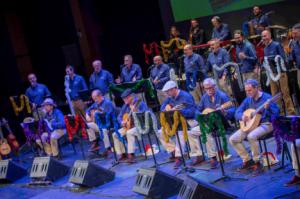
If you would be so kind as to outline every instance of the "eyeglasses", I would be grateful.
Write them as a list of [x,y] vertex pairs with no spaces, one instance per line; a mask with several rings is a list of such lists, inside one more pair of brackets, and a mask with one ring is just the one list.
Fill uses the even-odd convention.
[[213,86],[209,87],[204,87],[205,90],[214,90],[216,88]]

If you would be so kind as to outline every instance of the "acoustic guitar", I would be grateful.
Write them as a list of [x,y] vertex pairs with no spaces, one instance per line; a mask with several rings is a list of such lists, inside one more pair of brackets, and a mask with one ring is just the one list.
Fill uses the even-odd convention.
[[8,122],[4,117],[2,120],[2,123],[9,133],[7,137],[8,142],[11,147],[13,151],[17,153],[19,151],[19,147],[20,147],[18,142],[11,129]]
[[11,149],[11,148],[8,143],[6,139],[4,138],[2,130],[2,126],[0,126],[0,154],[4,156],[8,155],[9,153],[10,155]]
[[202,112],[202,114],[208,114],[213,112],[216,111],[223,109],[226,109],[231,107],[234,106],[233,102],[229,101],[225,103],[215,109],[211,108],[205,108]]
[[122,120],[124,124],[125,122],[124,129],[125,129],[124,134],[130,129],[133,128],[134,124],[133,120],[131,116],[135,109],[138,107],[142,100],[140,99],[139,98],[135,104],[134,104],[129,113],[127,113],[123,114]]
[[280,93],[278,93],[270,99],[269,99],[264,103],[256,109],[253,109],[251,108],[244,111],[243,115],[247,116],[250,118],[249,120],[245,122],[246,121],[241,121],[239,122],[241,131],[246,133],[250,132],[259,126],[261,120],[261,116],[263,116],[259,113],[264,109],[265,104],[272,102],[275,102],[281,98],[282,94]]

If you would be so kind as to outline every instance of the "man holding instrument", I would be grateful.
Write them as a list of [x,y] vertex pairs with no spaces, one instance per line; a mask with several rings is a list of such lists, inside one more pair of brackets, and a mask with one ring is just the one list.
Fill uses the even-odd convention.
[[138,134],[136,127],[134,127],[132,117],[132,112],[144,112],[148,110],[146,103],[138,99],[131,89],[126,89],[122,94],[121,96],[124,102],[124,104],[122,107],[117,119],[119,123],[122,127],[119,131],[122,137],[123,135],[123,138],[126,134],[127,140],[127,152],[128,156],[127,155],[126,156],[124,143],[119,139],[117,134],[115,132],[113,135],[114,144],[117,155],[121,155],[120,160],[124,160],[127,158],[127,162],[130,163],[134,163],[135,161],[134,152],[135,154],[135,138]]
[[[178,110],[191,126],[193,127],[198,124],[194,120],[195,113],[196,107],[194,100],[191,94],[190,94],[185,91],[178,89],[177,83],[173,81],[169,81],[163,86],[163,91],[167,93],[168,97],[161,106],[161,111],[174,111]],[[171,153],[171,159],[175,159],[175,163],[174,168],[178,168],[182,163],[181,155],[179,145],[179,141],[183,151],[185,148],[185,142],[183,133],[182,129],[178,131],[180,140],[174,140],[172,138],[166,141],[162,133],[161,129],[158,134],[160,141],[168,153]],[[197,165],[203,161],[203,155],[201,150],[199,149],[197,140],[193,139],[193,134],[196,132],[191,131],[187,131],[191,150],[190,156],[194,157],[192,165]]]
[[[232,120],[234,116],[235,110],[234,104],[229,100],[231,100],[229,96],[225,93],[218,89],[217,89],[215,80],[211,78],[206,78],[203,82],[204,89],[206,93],[203,96],[196,110],[203,114],[206,114],[215,110],[221,110],[223,114],[227,120]],[[207,137],[207,141],[206,146],[208,154],[208,156],[210,159],[211,168],[215,168],[217,165],[217,157],[216,159],[217,153],[216,148],[214,143],[214,139],[212,135],[208,133]],[[198,125],[191,130],[198,132],[197,138],[201,135],[200,128]]]
[[[261,110],[258,116],[261,116],[258,126],[253,126],[252,130],[246,132],[241,129],[235,132],[228,140],[241,158],[243,162],[242,167],[238,170],[246,170],[251,168],[255,169],[261,166],[260,161],[260,154],[257,141],[260,137],[272,132],[273,128],[271,123],[269,121],[271,115],[279,115],[279,109],[277,105],[271,100],[272,96],[270,94],[263,92],[259,90],[259,85],[257,81],[253,79],[250,79],[245,82],[245,91],[247,96],[242,103],[238,108],[235,114],[235,118],[243,123],[251,122],[252,118],[245,114],[248,109]],[[252,160],[246,149],[242,142],[247,138],[249,143],[252,154]]]
[[[115,110],[114,106],[111,101],[110,101],[104,97],[104,96],[99,89],[97,89],[92,92],[92,98],[94,102],[86,111],[86,119],[88,123],[87,124],[89,128],[87,131],[88,132],[89,140],[92,144],[90,151],[94,152],[99,150],[99,143],[98,143],[100,138],[103,140],[105,149],[106,149],[102,156],[106,157],[111,151],[111,147],[108,134],[108,129],[104,128],[102,128],[100,132],[100,130],[98,124],[97,126],[97,121],[95,121],[95,114],[98,113],[105,115],[106,114],[112,114]],[[96,135],[96,133],[99,133],[99,136]]]

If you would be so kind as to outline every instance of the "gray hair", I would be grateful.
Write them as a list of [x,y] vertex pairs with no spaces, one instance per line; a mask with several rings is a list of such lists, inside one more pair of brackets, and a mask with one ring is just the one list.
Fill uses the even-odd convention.
[[128,55],[130,54],[126,55],[125,54],[124,58],[127,58],[131,60],[132,62],[133,58],[132,55]]
[[216,86],[216,81],[212,78],[207,78],[203,81],[203,85],[207,85]]
[[94,91],[93,89],[92,96],[94,93],[98,96],[103,96],[102,92],[98,89],[95,89]]

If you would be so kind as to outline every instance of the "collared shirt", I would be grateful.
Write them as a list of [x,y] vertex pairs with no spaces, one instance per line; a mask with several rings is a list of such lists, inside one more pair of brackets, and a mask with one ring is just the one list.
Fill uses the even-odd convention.
[[179,111],[186,119],[193,119],[195,115],[196,105],[194,101],[193,96],[187,92],[182,90],[179,90],[179,94],[174,98],[169,96],[169,97],[165,99],[161,106],[161,111],[164,111],[166,106],[169,105],[172,107],[174,107],[177,105],[184,105],[185,107]]
[[53,130],[60,129],[64,129],[65,127],[64,116],[62,112],[60,110],[56,108],[54,108],[51,114],[47,113],[45,114],[45,118],[49,123],[50,121],[51,127],[52,125]]
[[150,76],[152,80],[156,79],[156,77],[159,81],[155,86],[155,88],[161,90],[166,82],[170,80],[170,69],[168,65],[164,63],[154,67],[151,71]]
[[[269,19],[267,15],[261,15],[257,17],[256,17],[253,19],[251,21],[253,25],[254,26],[258,26],[267,27],[271,24],[270,23]],[[261,34],[263,30],[258,30],[260,29],[255,28],[255,33],[259,35]]]
[[122,83],[128,82],[132,82],[132,80],[135,76],[136,80],[138,80],[142,79],[142,72],[141,68],[138,64],[134,64],[134,63],[130,66],[129,70],[127,66],[124,66],[122,69],[121,75]]
[[[130,105],[124,104],[122,107],[117,119],[118,119],[118,121],[121,125],[123,117],[123,116],[125,113],[129,113],[131,109],[130,110]],[[144,112],[148,110],[147,104],[145,102],[141,101],[138,106],[137,108],[137,112]],[[135,98],[134,101],[134,103],[139,99]]]
[[[214,63],[215,64],[219,67],[220,67],[226,63],[228,63],[230,58],[228,53],[225,49],[221,48],[216,52],[217,53],[211,52],[209,55],[207,61],[207,68],[210,70],[214,70],[213,67]],[[220,78],[221,78],[223,74],[224,70],[222,71],[217,71],[219,79]]]
[[46,97],[50,97],[51,95],[50,91],[49,90],[46,85],[37,83],[38,84],[34,87],[31,86],[27,88],[25,95],[28,97],[30,102],[33,103],[38,104],[36,105],[41,105]]
[[[254,69],[257,62],[257,59],[256,52],[253,45],[249,42],[248,41],[244,41],[240,44],[236,45],[236,55],[237,63],[241,64],[241,73],[253,72]],[[239,57],[239,53],[240,53],[242,52],[247,56],[242,60],[240,60]]]
[[292,44],[292,50],[291,57],[293,61],[295,61],[298,68],[299,70],[300,68],[300,43],[297,41],[293,41]]
[[108,94],[110,84],[112,84],[114,80],[113,79],[113,75],[109,72],[107,70],[101,69],[99,73],[92,73],[89,80],[90,84],[90,89],[99,89],[104,96],[107,92]]
[[204,61],[201,55],[194,53],[190,56],[185,56],[184,60],[184,64],[185,72],[189,72],[191,73],[199,71],[199,70],[204,74],[206,73]]
[[231,35],[228,24],[222,23],[219,28],[215,28],[214,26],[212,34],[212,39],[220,39],[222,41],[229,40],[231,37]]
[[112,102],[111,101],[104,98],[102,102],[100,103],[94,102],[86,111],[86,113],[90,115],[91,110],[95,109],[100,110],[101,110],[106,113],[109,114],[113,113],[115,110],[115,108]]
[[271,43],[264,48],[264,56],[270,57],[270,58],[274,59],[276,55],[280,55],[284,60],[286,63],[286,57],[285,53],[281,44],[275,41],[272,41]]
[[82,76],[75,74],[73,78],[74,79],[69,78],[69,87],[70,91],[69,93],[71,100],[75,100],[80,99],[79,92],[79,91],[88,90],[88,88],[84,79]]
[[[202,96],[201,100],[199,103],[197,107],[197,111],[201,112],[200,113],[205,109],[207,108],[216,109],[218,108],[225,103],[231,101],[230,97],[225,93],[220,90],[216,90],[214,97],[214,102],[212,102],[211,97],[206,93]],[[230,108],[225,109],[225,115],[226,119],[231,120],[234,116],[235,110],[235,106],[231,106]]]
[[[242,118],[244,111],[251,108],[252,109],[257,109],[262,105],[269,99],[273,97],[269,94],[264,92],[262,92],[262,95],[256,100],[250,97],[246,97],[241,104],[237,109],[235,116],[236,120],[242,120]],[[261,118],[261,122],[268,122],[270,119],[271,115],[275,115],[275,116],[279,115],[280,111],[279,107],[273,102],[271,102],[269,108],[267,109],[263,109],[262,114],[261,112],[262,117]]]
[[194,28],[191,33],[192,35],[192,45],[199,45],[205,43],[205,33],[203,29],[202,30],[199,26],[195,28]]

